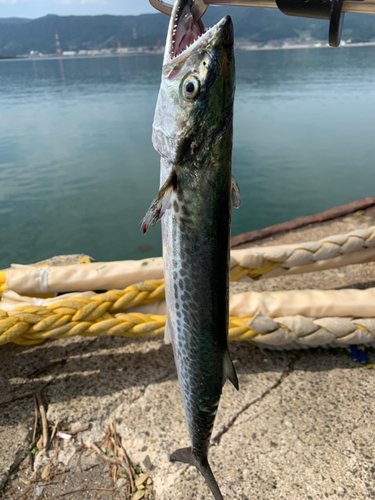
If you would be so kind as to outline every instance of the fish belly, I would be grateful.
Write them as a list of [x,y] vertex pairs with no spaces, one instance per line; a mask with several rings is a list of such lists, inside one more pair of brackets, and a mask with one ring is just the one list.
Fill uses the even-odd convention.
[[[174,354],[190,437],[193,449],[200,454],[206,454],[222,390],[224,356],[227,351],[228,304],[228,262],[230,217],[229,194],[229,177],[217,183],[211,174],[204,177],[192,188],[178,188],[171,205],[162,219],[163,251],[164,270],[169,329],[171,331]],[[162,165],[162,183],[170,173],[169,165]]]

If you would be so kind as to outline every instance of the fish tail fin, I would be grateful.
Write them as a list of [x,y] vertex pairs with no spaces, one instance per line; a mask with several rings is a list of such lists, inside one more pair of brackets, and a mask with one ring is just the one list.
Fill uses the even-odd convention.
[[191,447],[176,450],[171,456],[170,459],[173,461],[179,461],[190,465],[194,465],[199,471],[203,476],[214,497],[215,500],[224,500],[212,471],[208,462],[207,458],[200,459],[200,458],[194,456]]
[[216,500],[224,500],[218,485],[214,476],[211,469],[207,459],[203,460],[198,464],[196,466],[203,476],[215,499]]

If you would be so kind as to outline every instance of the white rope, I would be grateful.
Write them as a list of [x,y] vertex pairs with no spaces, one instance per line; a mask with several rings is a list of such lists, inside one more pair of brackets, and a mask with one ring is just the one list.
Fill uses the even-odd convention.
[[[375,226],[369,228],[352,231],[344,235],[333,235],[318,241],[279,246],[257,247],[231,251],[231,281],[272,277],[288,274],[302,273],[340,267],[352,264],[375,261]],[[124,288],[140,281],[159,279],[163,277],[162,257],[133,261],[127,261],[96,263],[50,267],[48,273],[39,270],[33,266],[12,265],[12,268],[6,271],[6,284],[8,289],[23,295],[30,295],[51,292],[55,293],[76,292],[99,289],[106,290],[114,288]],[[41,272],[45,279],[41,281]]]
[[[257,247],[231,251],[231,268],[238,266],[255,271],[255,276],[262,279],[282,275],[316,271],[333,268],[375,260],[375,226],[368,228],[355,230],[343,235],[332,235],[317,241],[278,246]],[[257,276],[256,270],[263,269],[267,271]]]
[[375,345],[375,318],[351,318],[329,317],[313,319],[298,315],[294,316],[271,318],[260,312],[249,322],[249,326],[257,335],[250,340],[260,346],[271,348],[287,349],[316,347],[320,346],[331,347],[348,347],[351,345]]

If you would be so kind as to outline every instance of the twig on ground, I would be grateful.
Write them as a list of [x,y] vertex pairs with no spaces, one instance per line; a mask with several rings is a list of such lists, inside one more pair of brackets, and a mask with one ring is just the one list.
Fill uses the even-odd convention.
[[106,461],[114,465],[118,465],[122,467],[126,472],[129,478],[130,484],[131,493],[133,493],[135,489],[134,484],[134,482],[132,472],[130,468],[122,458],[113,458],[106,455],[94,444],[94,443],[90,442],[86,445],[92,448],[98,455],[101,458],[105,461]]
[[32,440],[30,446],[30,451],[28,452],[29,464],[32,472],[33,470],[34,472],[34,456],[31,451],[32,451],[36,443],[36,439],[38,420],[39,419],[38,406],[37,399],[34,392],[33,396],[35,413],[33,431]]
[[1,405],[21,399],[28,397],[34,396],[35,392],[31,391],[17,396],[14,396],[10,398],[0,401],[0,405]]
[[38,421],[38,406],[37,399],[35,394],[33,394],[34,403],[35,411],[34,427],[33,430],[32,443],[34,443],[36,438],[37,425]]
[[48,447],[48,423],[47,421],[45,408],[43,402],[42,396],[40,392],[36,392],[35,395],[38,402],[39,407],[39,411],[41,418],[42,422],[43,434],[43,443],[44,449],[46,454]]
[[121,446],[120,451],[122,452],[123,456],[124,459],[127,466],[127,469],[126,469],[130,478],[130,480],[132,487],[132,493],[134,490],[133,476],[135,473],[135,471],[131,464],[126,452],[124,448],[121,443]]
[[57,459],[59,451],[59,440],[56,436],[55,439],[55,449],[54,458]]
[[126,467],[123,467],[129,476],[131,493],[135,492],[135,487],[133,479],[135,471],[128,457],[125,449],[122,444],[121,439],[116,432],[115,426],[112,422],[109,426],[109,435],[114,447],[117,451],[118,455],[119,455],[123,462],[125,462]]
[[65,430],[64,432],[73,436],[81,432],[83,432],[89,429],[90,428],[90,424],[87,424],[75,430]]
[[[104,444],[107,439],[107,437],[106,437],[97,445],[100,449],[101,448],[103,444]],[[87,457],[91,456],[94,452],[94,451],[92,448],[91,451],[90,451],[84,456]]]
[[73,490],[69,492],[64,493],[58,496],[57,498],[59,498],[67,495],[72,494],[79,492],[90,491],[105,491],[109,492],[118,493],[118,490],[106,488],[83,488],[81,489]]
[[90,466],[83,470],[85,472],[86,472],[100,465],[99,463],[95,464],[94,464]]
[[70,472],[70,469],[66,469],[65,471],[57,472],[53,472],[53,477],[64,474],[67,472]]
[[57,430],[58,424],[58,423],[57,421],[53,428],[50,439],[51,443],[52,442]]
[[101,451],[97,445],[91,442],[87,442],[87,447],[91,448],[97,453],[99,457],[108,462],[114,465],[119,465],[125,469],[126,471],[126,465],[121,459],[110,457],[106,455]]
[[3,400],[0,401],[0,406],[4,404],[12,402],[21,399],[29,397],[31,397],[38,392],[40,393],[56,380],[56,376],[55,376],[50,380],[43,386],[38,390],[40,391],[31,391]]

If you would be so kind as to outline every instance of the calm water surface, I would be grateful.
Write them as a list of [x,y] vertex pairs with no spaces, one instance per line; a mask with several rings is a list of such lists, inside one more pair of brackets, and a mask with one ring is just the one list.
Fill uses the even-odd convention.
[[[139,223],[158,189],[159,175],[159,158],[151,143],[151,128],[160,79],[161,56],[126,57],[7,61],[0,61],[0,211],[2,241],[0,259],[0,269],[12,263],[31,263],[54,255],[83,252],[101,260],[116,260],[161,255],[160,225],[142,236]],[[236,93],[233,162],[233,172],[241,188],[242,206],[233,215],[232,235],[316,212],[374,194],[375,123],[375,47],[360,48],[242,52],[236,54],[237,89]]]

